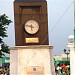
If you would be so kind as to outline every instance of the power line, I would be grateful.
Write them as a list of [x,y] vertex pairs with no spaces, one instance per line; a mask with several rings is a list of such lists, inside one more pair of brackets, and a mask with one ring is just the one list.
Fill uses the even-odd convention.
[[51,33],[56,26],[61,20],[63,17],[67,12],[71,6],[74,1],[71,2],[71,3],[67,8],[63,14],[56,23],[53,27],[51,31],[50,31]]
[[[51,33],[54,29],[64,16],[67,12],[71,6],[74,1],[72,1],[70,5],[69,5],[65,11],[56,23],[50,32]],[[42,42],[41,45],[43,44],[46,39],[47,39],[48,36],[48,34]]]

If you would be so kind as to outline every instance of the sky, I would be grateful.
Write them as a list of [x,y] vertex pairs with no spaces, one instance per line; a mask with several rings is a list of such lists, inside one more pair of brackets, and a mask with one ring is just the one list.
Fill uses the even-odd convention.
[[[62,51],[66,48],[67,50],[67,46],[68,40],[69,35],[73,35],[74,33],[74,1],[72,0],[47,0],[48,14],[48,24],[49,38],[49,45],[53,46],[54,47],[53,50],[53,55],[60,55],[60,54],[64,52]],[[12,22],[9,26],[7,30],[7,33],[8,37],[6,38],[4,38],[4,42],[9,46],[15,46],[15,36],[14,21],[14,10],[13,1],[15,0],[0,0],[0,15],[2,14],[6,14],[9,18],[10,20],[11,18]]]

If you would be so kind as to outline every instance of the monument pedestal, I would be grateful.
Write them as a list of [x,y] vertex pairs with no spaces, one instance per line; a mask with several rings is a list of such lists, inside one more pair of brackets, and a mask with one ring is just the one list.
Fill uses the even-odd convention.
[[53,55],[52,56],[53,53],[52,52],[53,46],[44,45],[40,46],[41,45],[38,45],[34,46],[21,46],[11,47],[10,50],[10,75],[55,75],[55,70],[54,66]]

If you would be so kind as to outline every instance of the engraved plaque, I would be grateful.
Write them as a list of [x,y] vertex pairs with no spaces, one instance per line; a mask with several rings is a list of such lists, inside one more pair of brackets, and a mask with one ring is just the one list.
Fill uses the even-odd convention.
[[30,66],[32,67],[28,66],[30,67],[26,67],[26,71],[27,75],[44,75],[44,67],[36,66]]
[[26,43],[39,43],[39,38],[25,38]]

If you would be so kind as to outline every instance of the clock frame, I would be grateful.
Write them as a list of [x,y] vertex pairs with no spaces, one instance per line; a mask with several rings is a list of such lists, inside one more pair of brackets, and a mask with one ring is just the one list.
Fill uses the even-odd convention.
[[[15,27],[15,42],[16,46],[20,46],[31,45],[49,45],[48,34],[48,23],[47,8],[47,3],[48,2],[44,1],[39,2],[41,1],[35,2],[36,1],[30,2],[23,2],[19,1],[21,2],[15,1],[14,2],[14,13]],[[39,31],[38,32],[34,34],[30,34],[25,31],[24,27],[25,23],[29,20],[34,20],[38,22],[39,24]],[[29,43],[25,42],[28,41],[25,39],[29,39],[29,37],[31,41]],[[35,40],[32,40],[33,39]]]
[[24,28],[26,32],[30,34],[34,34],[38,32],[39,28],[39,25],[37,21],[35,20],[28,20],[25,24]]

